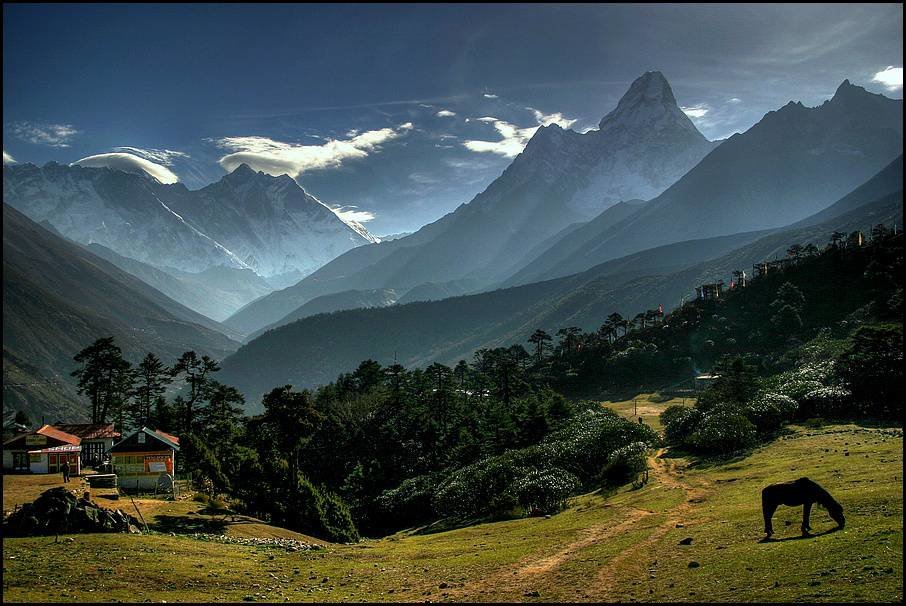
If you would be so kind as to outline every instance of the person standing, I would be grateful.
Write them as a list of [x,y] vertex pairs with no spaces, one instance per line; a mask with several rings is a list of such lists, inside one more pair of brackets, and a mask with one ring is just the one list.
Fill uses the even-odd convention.
[[62,470],[63,479],[64,483],[68,483],[70,478],[70,466],[68,461],[64,461],[64,462],[61,468]]

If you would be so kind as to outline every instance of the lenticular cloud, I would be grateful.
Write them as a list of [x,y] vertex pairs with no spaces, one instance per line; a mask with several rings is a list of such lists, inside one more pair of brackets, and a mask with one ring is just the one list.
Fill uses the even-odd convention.
[[178,176],[166,167],[130,153],[120,152],[113,152],[89,156],[72,163],[72,165],[87,167],[107,167],[133,173],[145,173],[163,184],[171,184],[179,181]]

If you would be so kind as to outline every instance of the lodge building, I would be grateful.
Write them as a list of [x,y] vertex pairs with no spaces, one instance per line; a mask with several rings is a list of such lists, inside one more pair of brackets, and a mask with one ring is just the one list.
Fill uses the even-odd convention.
[[81,474],[81,438],[63,431],[51,425],[44,425],[38,429],[15,437],[3,444],[3,471],[42,473],[61,473],[64,463],[69,462],[71,476],[75,476]]
[[115,441],[122,437],[121,433],[114,430],[114,424],[93,423],[77,424],[71,423],[67,424],[57,423],[53,426],[62,431],[81,438],[81,463],[84,467],[88,465],[96,466],[102,463],[108,452],[112,447]]
[[179,438],[161,431],[143,427],[114,445],[110,450],[113,473],[116,474],[119,486],[128,489],[150,490],[156,488],[161,474],[173,475],[176,464],[176,454],[179,450]]

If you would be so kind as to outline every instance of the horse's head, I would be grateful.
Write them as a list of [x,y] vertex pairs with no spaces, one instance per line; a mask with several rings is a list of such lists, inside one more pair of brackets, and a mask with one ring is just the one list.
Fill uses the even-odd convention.
[[838,525],[840,529],[844,528],[845,524],[845,518],[843,514],[843,508],[837,501],[832,501],[825,506],[830,516]]

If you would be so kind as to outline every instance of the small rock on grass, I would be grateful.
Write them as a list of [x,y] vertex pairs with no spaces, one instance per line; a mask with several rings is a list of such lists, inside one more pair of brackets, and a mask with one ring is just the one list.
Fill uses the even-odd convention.
[[690,561],[688,565],[689,568],[696,568],[700,567],[700,563],[699,563],[696,561]]

